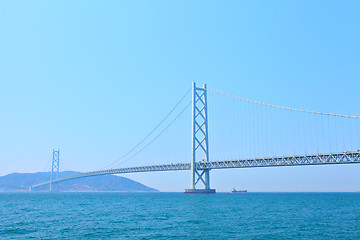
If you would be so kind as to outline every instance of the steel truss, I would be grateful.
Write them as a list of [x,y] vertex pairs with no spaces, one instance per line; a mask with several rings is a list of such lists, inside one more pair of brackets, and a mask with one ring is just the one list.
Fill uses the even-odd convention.
[[52,165],[51,170],[49,190],[51,191],[52,189],[52,183],[56,182],[53,180],[59,178],[59,164],[60,156],[59,149],[57,150],[53,149]]
[[341,164],[360,163],[360,152],[348,152],[346,153],[335,153],[325,154],[305,155],[289,156],[277,157],[263,158],[249,159],[239,160],[217,161],[210,162],[208,163],[204,162],[198,163],[197,167],[200,169],[213,169],[236,168],[266,167],[283,166],[313,165],[334,164]]
[[[349,152],[345,153],[339,153],[321,154],[309,155],[287,156],[281,157],[259,158],[253,159],[231,160],[221,161],[203,162],[199,162],[195,165],[198,171],[216,169],[239,168],[267,167],[286,166],[320,165],[339,164],[345,164],[360,163],[360,152]],[[53,183],[65,181],[73,179],[95,176],[102,175],[126,173],[147,172],[166,171],[191,170],[191,163],[177,163],[175,164],[153,165],[147,166],[133,167],[96,171],[88,172],[69,176],[53,180]],[[33,185],[32,188],[49,184],[50,181]]]
[[210,180],[209,173],[210,169],[198,169],[197,166],[198,163],[196,158],[197,152],[204,153],[203,162],[209,163],[209,155],[208,132],[208,123],[207,100],[207,89],[205,84],[203,88],[197,87],[195,83],[193,83],[192,92],[192,151],[192,156],[190,165],[191,175],[191,189],[194,190],[199,182],[203,183],[205,189],[210,189]]

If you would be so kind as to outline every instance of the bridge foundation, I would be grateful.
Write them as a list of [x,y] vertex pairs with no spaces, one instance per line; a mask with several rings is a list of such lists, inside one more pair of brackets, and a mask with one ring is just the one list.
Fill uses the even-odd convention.
[[[185,193],[216,193],[215,189],[210,188],[210,169],[197,170],[196,164],[198,156],[203,159],[200,161],[209,162],[209,154],[208,131],[208,122],[207,99],[207,93],[206,84],[202,87],[197,87],[195,83],[193,83],[192,90],[192,147],[191,170],[191,188],[185,190]],[[200,181],[204,184],[204,189],[197,189],[196,187]]]
[[204,194],[209,193],[216,193],[216,190],[214,189],[185,189],[185,193],[200,193]]

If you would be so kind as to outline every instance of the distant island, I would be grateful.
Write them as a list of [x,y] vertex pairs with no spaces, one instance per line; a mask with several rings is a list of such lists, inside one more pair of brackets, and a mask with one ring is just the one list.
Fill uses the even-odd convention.
[[[101,175],[103,176],[98,176],[76,179],[53,184],[53,191],[70,192],[158,192],[158,190],[151,188],[140,183],[127,178],[114,175]],[[13,173],[0,177],[0,192],[12,192],[29,191],[29,186],[42,182],[49,181],[50,173],[46,172],[39,172],[37,173]],[[79,173],[80,172],[68,171],[60,172],[60,177],[63,177]],[[46,191],[50,188],[48,185],[35,188],[31,191]]]

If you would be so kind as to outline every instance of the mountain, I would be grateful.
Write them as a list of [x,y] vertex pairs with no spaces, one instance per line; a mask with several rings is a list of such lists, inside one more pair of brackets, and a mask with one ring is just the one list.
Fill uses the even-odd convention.
[[[140,183],[127,178],[114,175],[104,175],[98,176],[75,179],[53,184],[53,190],[58,191],[68,191],[72,192],[81,191],[108,191],[131,192],[158,192],[158,190],[148,187]],[[40,172],[36,173],[13,173],[0,177],[0,192],[28,191],[29,186],[42,182],[49,181],[50,173],[46,172]],[[66,171],[60,173],[58,177],[62,177],[79,173],[79,172]],[[32,191],[45,191],[49,189],[49,185],[33,188]]]

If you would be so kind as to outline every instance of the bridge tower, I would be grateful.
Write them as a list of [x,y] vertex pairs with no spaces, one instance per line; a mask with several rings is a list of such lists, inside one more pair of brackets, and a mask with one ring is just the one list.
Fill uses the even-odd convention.
[[[198,156],[202,160],[200,161],[209,162],[209,153],[208,130],[208,120],[207,97],[207,91],[206,84],[202,87],[197,87],[195,82],[193,82],[192,91],[192,146],[191,169],[191,188],[185,190],[185,193],[215,193],[215,189],[210,189],[210,182],[209,169],[201,170],[197,170],[196,165]],[[201,181],[204,185],[204,189],[198,189],[197,186]]]
[[50,179],[50,189],[49,189],[51,192],[52,188],[53,180],[59,177],[59,160],[60,158],[59,149],[57,150],[53,149],[52,163]]

